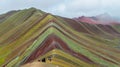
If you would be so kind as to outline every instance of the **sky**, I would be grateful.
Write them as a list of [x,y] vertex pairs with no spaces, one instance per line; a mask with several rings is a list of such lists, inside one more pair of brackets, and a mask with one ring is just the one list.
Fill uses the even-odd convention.
[[73,18],[71,17],[86,16],[93,16],[101,14],[107,13],[114,17],[120,17],[120,0],[1,0],[0,3],[0,14],[5,13],[11,10],[16,10],[23,9],[27,8],[34,7],[38,9],[42,9],[40,10],[51,13],[57,15],[67,17]]

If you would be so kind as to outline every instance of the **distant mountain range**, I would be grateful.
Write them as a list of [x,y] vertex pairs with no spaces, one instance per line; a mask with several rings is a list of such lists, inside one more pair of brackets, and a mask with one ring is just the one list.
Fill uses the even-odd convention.
[[120,22],[114,18],[109,15],[110,14],[104,13],[106,14],[103,14],[91,17],[87,17],[83,16],[76,18],[74,18],[75,20],[88,23],[93,24],[98,24],[109,25],[116,24],[120,24]]
[[45,63],[49,65],[50,64],[54,64],[50,66],[52,66],[56,65],[59,67],[119,67],[120,65],[120,24],[109,16],[110,15],[99,15],[95,17],[84,17],[84,16],[77,18],[72,19],[58,16],[47,13],[35,8],[30,8],[28,9],[21,10],[15,11],[11,11],[5,14],[1,15],[0,16],[0,67],[19,67],[22,65],[29,63],[36,62]]

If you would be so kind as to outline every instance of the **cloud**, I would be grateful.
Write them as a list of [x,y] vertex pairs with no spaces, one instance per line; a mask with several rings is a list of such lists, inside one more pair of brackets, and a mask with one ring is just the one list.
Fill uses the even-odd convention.
[[50,0],[52,1],[48,0],[3,0],[0,2],[0,6],[1,8],[0,13],[1,13],[12,10],[18,9],[22,9],[27,8],[34,7],[38,8],[42,10],[47,10],[47,9],[52,7],[56,5],[62,1],[58,0]]
[[[95,9],[98,9],[98,7],[100,7],[100,2],[96,0],[75,0],[75,1],[73,1],[72,3],[69,3],[66,5],[67,7],[71,7],[71,8],[68,8],[68,10],[72,10],[72,11],[89,11],[89,10],[93,10],[94,9],[95,10]],[[73,8],[75,9],[73,10]],[[72,7],[74,7],[72,8]]]
[[0,4],[1,10],[0,8],[0,13],[6,12],[7,11],[17,9],[22,9],[31,7],[35,7],[44,11],[52,13],[58,15],[68,17],[72,17],[84,15],[88,16],[99,15],[97,14],[108,13],[112,15],[112,16],[116,16],[120,17],[120,13],[119,15],[120,9],[119,10],[120,4],[120,0],[1,0]]
[[[72,17],[84,15],[91,16],[100,14],[104,13],[108,13],[112,15],[113,16],[119,16],[120,17],[119,13],[120,11],[119,6],[120,8],[120,0],[66,0],[66,1],[58,5],[56,6],[58,7],[53,7],[54,11],[49,11],[51,12],[55,14],[56,14],[68,17]],[[63,8],[63,9],[60,8],[64,7]],[[63,10],[64,8],[64,12]]]

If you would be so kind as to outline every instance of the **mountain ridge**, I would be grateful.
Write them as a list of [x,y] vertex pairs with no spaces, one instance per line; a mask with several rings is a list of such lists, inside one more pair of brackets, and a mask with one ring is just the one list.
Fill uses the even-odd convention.
[[[11,17],[7,18],[11,20],[12,21],[5,21],[0,24],[0,52],[1,50],[0,54],[0,66],[7,67],[11,67],[16,66],[18,67],[24,64],[34,62],[34,61],[41,62],[43,62],[39,60],[46,60],[45,64],[46,63],[49,63],[54,64],[60,66],[64,66],[68,67],[72,66],[76,67],[75,63],[76,65],[77,63],[77,67],[83,66],[84,67],[101,67],[105,66],[114,67],[119,67],[120,63],[119,53],[120,51],[119,47],[120,33],[120,29],[119,25],[108,25],[96,24],[92,24],[74,20],[74,19],[67,18],[53,15],[49,13],[43,12],[40,10],[34,8],[30,8],[30,9],[21,10],[21,13],[19,12],[13,15],[12,18],[16,18],[17,16],[17,19],[11,19]],[[50,55],[55,56],[52,58],[48,58],[52,56]],[[91,63],[87,62],[91,60]],[[39,53],[39,51],[41,52],[43,53]],[[21,14],[22,12],[22,15],[18,15]],[[64,47],[67,46],[68,48]],[[77,60],[78,62],[74,61]],[[32,60],[29,59],[32,58]],[[48,60],[51,59],[51,61]],[[81,62],[81,64],[78,63]],[[70,50],[67,49],[69,48]],[[65,57],[68,56],[70,57]]]

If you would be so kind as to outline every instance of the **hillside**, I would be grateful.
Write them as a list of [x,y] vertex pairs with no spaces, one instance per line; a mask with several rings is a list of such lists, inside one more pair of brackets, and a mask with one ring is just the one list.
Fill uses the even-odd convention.
[[3,67],[19,67],[22,65],[33,62],[41,62],[49,64],[49,63],[61,67],[119,67],[120,65],[120,41],[120,24],[113,24],[109,25],[99,24],[92,24],[83,22],[68,18],[53,15],[49,13],[44,12],[35,8],[30,8],[28,9],[20,10],[16,12],[14,12],[5,18],[4,17],[5,20],[0,22],[0,66]]

